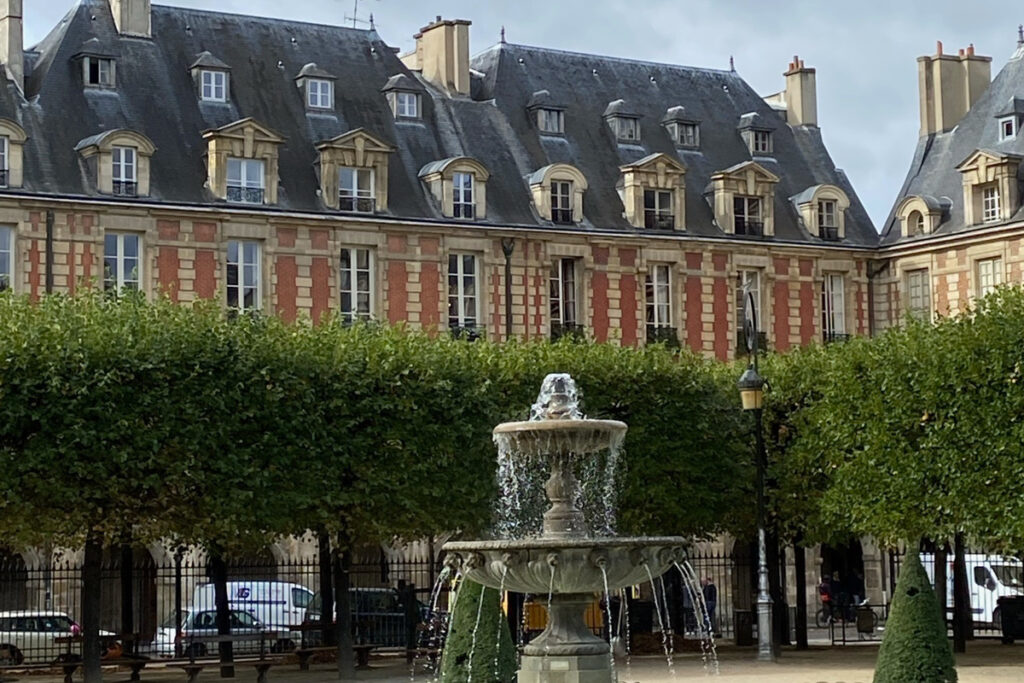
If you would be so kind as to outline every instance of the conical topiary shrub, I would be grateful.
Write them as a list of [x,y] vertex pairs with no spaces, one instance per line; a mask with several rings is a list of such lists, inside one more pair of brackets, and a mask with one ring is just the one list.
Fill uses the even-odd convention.
[[916,552],[907,552],[894,592],[891,614],[887,622],[875,669],[874,683],[955,683],[957,679],[952,650],[947,637],[945,620],[932,587]]
[[499,592],[465,579],[459,588],[442,657],[441,670],[441,683],[508,683],[515,678],[517,657],[505,615],[501,609]]

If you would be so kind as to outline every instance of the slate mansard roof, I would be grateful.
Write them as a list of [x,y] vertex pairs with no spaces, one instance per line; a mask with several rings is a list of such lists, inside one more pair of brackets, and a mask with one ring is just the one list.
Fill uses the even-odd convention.
[[[575,165],[588,179],[581,230],[631,232],[616,185],[621,183],[620,166],[663,151],[686,166],[686,234],[723,238],[705,190],[713,173],[752,159],[739,131],[741,119],[771,123],[775,154],[754,160],[780,178],[774,200],[775,236],[765,241],[824,243],[805,229],[790,198],[816,185],[831,184],[842,188],[850,198],[844,245],[875,247],[879,236],[845,175],[835,167],[815,126],[791,127],[734,72],[648,63],[501,43],[472,59],[472,96],[448,95],[408,69],[374,31],[159,6],[152,6],[152,39],[122,37],[117,32],[106,0],[82,0],[41,43],[28,52],[25,97],[13,85],[0,89],[0,116],[15,120],[27,130],[24,191],[31,194],[96,197],[94,173],[74,150],[82,140],[119,128],[145,134],[157,147],[151,161],[151,193],[142,202],[221,206],[206,187],[204,132],[250,117],[286,139],[280,149],[278,204],[256,210],[329,213],[318,195],[317,143],[361,127],[395,147],[389,163],[389,216],[406,220],[446,220],[419,176],[420,169],[439,160],[467,156],[480,162],[489,170],[486,225],[548,227],[533,208],[528,178],[540,168],[559,162]],[[230,97],[227,103],[199,102],[189,68],[202,59],[214,59],[230,68]],[[336,78],[334,112],[307,112],[295,77],[309,64]],[[78,58],[87,47],[90,54],[109,54],[117,60],[116,89],[82,88]],[[677,150],[661,123],[672,107],[684,107],[685,119],[700,122],[700,150]],[[623,99],[621,110],[640,116],[641,140],[635,144],[617,144],[603,116],[607,107]],[[527,107],[546,89],[543,99],[564,108],[564,136],[540,136]],[[395,121],[383,91],[387,86],[418,90],[422,95],[422,121]]]
[[[957,167],[976,151],[981,150],[997,155],[1024,155],[1024,136],[1020,132],[1012,139],[1000,141],[999,119],[1008,116],[1017,116],[1018,130],[1024,114],[1021,97],[1024,97],[1024,48],[1018,48],[1013,56],[957,125],[948,132],[922,136],[918,141],[908,174],[882,232],[882,245],[924,240],[937,236],[958,234],[981,227],[992,227],[992,222],[981,225],[965,225],[963,177]],[[905,199],[912,196],[922,197],[928,207],[942,210],[941,221],[936,229],[927,235],[904,238],[896,210]],[[1024,220],[1024,205],[1020,205],[1006,223]]]

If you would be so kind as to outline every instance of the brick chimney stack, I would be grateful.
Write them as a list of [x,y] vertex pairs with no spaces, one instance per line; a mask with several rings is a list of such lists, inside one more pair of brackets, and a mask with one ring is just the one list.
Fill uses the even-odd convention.
[[148,38],[152,36],[151,27],[151,0],[109,0],[110,8],[119,33],[123,35]]
[[8,79],[15,83],[19,89],[24,90],[24,53],[23,30],[23,0],[0,0],[0,60],[5,70]]
[[470,91],[469,46],[469,27],[472,23],[467,20],[444,20],[438,15],[436,20],[423,28],[415,35],[416,43],[415,51],[401,57],[404,64],[411,69],[420,70],[424,78],[435,85],[455,94],[468,95]]
[[920,112],[921,125],[920,132],[921,136],[951,131],[963,118],[988,87],[991,80],[991,57],[977,55],[973,44],[959,50],[957,55],[945,54],[941,41],[937,41],[935,55],[918,57]]
[[796,54],[784,75],[786,79],[785,99],[787,123],[794,126],[804,125],[817,126],[816,76],[816,69],[805,67],[804,62]]

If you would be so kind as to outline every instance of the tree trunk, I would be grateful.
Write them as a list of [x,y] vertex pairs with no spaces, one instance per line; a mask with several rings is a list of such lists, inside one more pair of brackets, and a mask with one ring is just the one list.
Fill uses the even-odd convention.
[[82,652],[85,683],[102,683],[101,656],[101,647],[99,637],[100,624],[102,560],[103,547],[101,541],[94,537],[89,537],[86,542],[82,570],[82,593],[81,597],[83,640]]
[[318,534],[318,547],[320,582],[321,605],[320,624],[322,641],[321,645],[326,646],[334,645],[336,641],[333,627],[334,605],[333,576],[333,559],[329,533],[324,529],[319,529]]
[[[230,635],[230,610],[227,589],[227,567],[222,554],[219,550],[211,549],[209,563],[210,577],[214,585],[215,608],[217,613],[216,621],[219,635]],[[218,649],[220,660],[220,674],[222,678],[234,678],[233,649],[231,641],[218,642]]]
[[337,539],[337,547],[335,552],[334,577],[335,598],[337,617],[335,621],[335,634],[337,645],[338,679],[342,681],[353,681],[355,676],[355,665],[352,635],[350,583],[349,574],[351,563],[351,553],[348,540],[343,533],[339,533]]
[[942,616],[944,623],[948,620],[948,607],[949,603],[948,586],[948,558],[946,545],[935,544],[934,556],[934,585]]
[[968,582],[967,577],[965,558],[964,538],[962,532],[957,532],[954,539],[954,651],[960,653],[966,652],[966,640],[971,637],[972,617]]
[[806,555],[805,550],[797,541],[794,545],[794,552],[796,583],[796,621],[795,625],[796,637],[796,649],[801,650],[808,649],[808,622],[806,584]]
[[[133,567],[134,563],[133,550],[130,542],[126,541],[121,545],[120,574],[121,609],[121,634],[134,634],[133,613]],[[135,643],[134,639],[129,639],[124,642],[124,651],[128,654],[133,654]]]

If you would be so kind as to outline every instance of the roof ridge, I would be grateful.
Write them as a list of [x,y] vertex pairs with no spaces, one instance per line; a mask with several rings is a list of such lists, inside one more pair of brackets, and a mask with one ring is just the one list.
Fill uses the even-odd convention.
[[731,75],[737,78],[741,78],[737,72],[729,69],[717,69],[709,67],[703,67],[635,59],[584,52],[513,43],[498,43],[475,55],[479,56],[496,48],[500,49],[517,48],[541,52],[571,56],[592,58],[600,60],[673,69],[679,69]]
[[350,32],[378,35],[374,28],[361,28],[339,25],[296,20],[252,15],[239,12],[229,12],[189,7],[182,7],[174,5],[154,4],[151,10],[166,10],[176,12],[228,17],[290,25],[320,27],[320,28],[339,29]]

